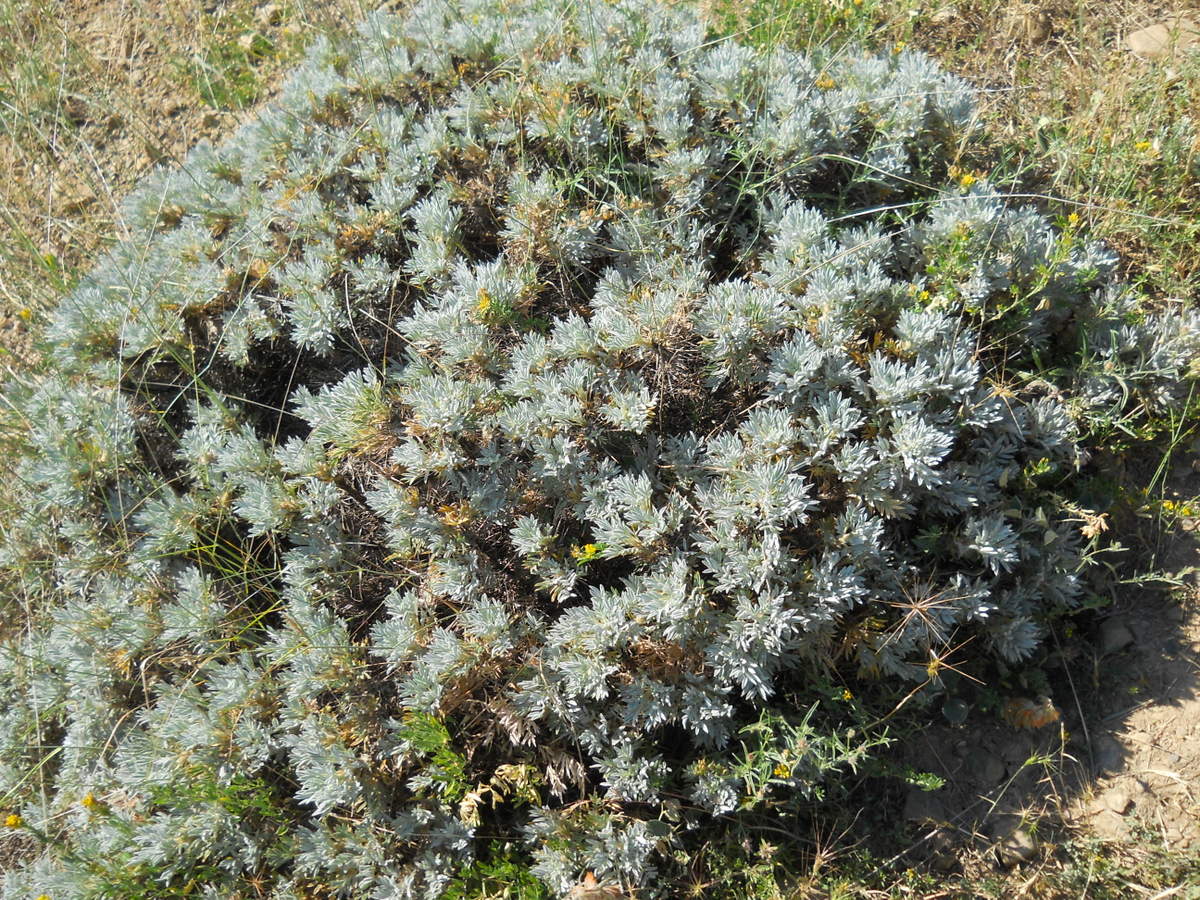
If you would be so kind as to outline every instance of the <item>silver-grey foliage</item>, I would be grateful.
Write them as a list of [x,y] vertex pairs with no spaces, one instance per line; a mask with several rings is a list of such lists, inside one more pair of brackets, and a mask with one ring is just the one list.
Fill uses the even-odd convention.
[[[980,183],[965,188],[944,179],[950,152],[972,123],[970,91],[916,52],[819,58],[710,40],[690,14],[645,2],[424,0],[404,18],[371,15],[350,41],[320,41],[275,105],[218,147],[197,147],[183,168],[157,171],[126,204],[127,238],[62,301],[47,334],[47,371],[12,397],[28,425],[1,552],[9,620],[0,657],[0,784],[9,803],[48,839],[40,856],[5,877],[5,897],[159,896],[192,884],[209,896],[300,897],[315,883],[343,897],[436,897],[497,834],[532,852],[534,874],[561,895],[587,872],[654,894],[669,850],[730,814],[805,799],[862,755],[816,687],[846,680],[930,699],[946,688],[936,662],[965,641],[974,660],[1018,663],[1035,651],[1047,621],[1082,601],[1080,519],[1035,486],[1031,471],[1069,477],[1081,466],[1081,422],[1168,410],[1186,400],[1200,333],[1195,315],[1148,316],[1112,277],[1113,257]],[[1020,376],[1065,347],[1076,364],[1051,381]]]

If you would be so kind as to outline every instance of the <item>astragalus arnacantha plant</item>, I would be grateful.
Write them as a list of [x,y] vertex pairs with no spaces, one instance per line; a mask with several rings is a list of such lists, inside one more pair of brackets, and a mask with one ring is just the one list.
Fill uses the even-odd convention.
[[1048,623],[1086,598],[1077,572],[1098,520],[1059,490],[1084,463],[1088,421],[1127,423],[1185,402],[1199,332],[1193,315],[1148,316],[1113,279],[1106,251],[946,170],[972,119],[970,91],[914,52],[816,58],[710,40],[691,15],[643,2],[426,2],[404,17],[371,16],[350,41],[319,43],[273,107],[227,140],[151,177],[127,204],[127,235],[60,305],[46,333],[44,372],[9,391],[14,453],[3,539],[4,605],[0,779],[14,827],[42,849],[5,877],[6,896],[436,897],[487,860],[524,858],[547,891],[562,895],[583,880],[670,895],[669,868],[722,822],[794,812],[879,740],[857,698],[945,697],[950,667],[1019,663],[1035,651]]

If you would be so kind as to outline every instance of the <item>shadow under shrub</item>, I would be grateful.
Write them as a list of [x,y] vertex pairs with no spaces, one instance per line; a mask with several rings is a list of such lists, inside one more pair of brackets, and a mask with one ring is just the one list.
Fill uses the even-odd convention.
[[689,14],[649,4],[427,3],[402,18],[374,15],[345,43],[320,42],[273,107],[218,148],[198,147],[181,171],[158,171],[127,203],[128,236],[62,303],[46,335],[46,371],[8,396],[20,422],[2,555],[6,609],[0,784],[46,852],[5,879],[6,896],[106,896],[93,877],[99,860],[125,866],[164,895],[431,897],[510,875],[531,896],[565,894],[585,879],[666,896],[693,849],[739,820],[786,822],[867,762],[897,704],[932,716],[956,691],[951,673],[1021,665],[1051,622],[1089,599],[1079,576],[1104,525],[1074,494],[1097,422],[1129,428],[1187,403],[1200,332],[1194,312],[1150,315],[1111,276],[1114,260],[1102,247],[947,170],[972,121],[970,90],[915,52],[831,59],[710,41]]

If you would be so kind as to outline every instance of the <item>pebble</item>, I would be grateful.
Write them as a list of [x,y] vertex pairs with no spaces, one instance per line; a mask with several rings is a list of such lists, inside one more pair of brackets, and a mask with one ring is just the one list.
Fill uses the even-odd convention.
[[1091,828],[1094,833],[1103,840],[1118,841],[1124,840],[1128,834],[1127,826],[1124,818],[1105,808],[1091,819]]
[[1130,33],[1126,39],[1126,46],[1138,56],[1148,59],[1156,59],[1173,55],[1177,51],[1186,50],[1200,43],[1200,26],[1185,17],[1176,17]]
[[255,17],[256,24],[262,27],[267,27],[275,25],[279,23],[283,16],[282,6],[278,3],[268,3],[259,9]]
[[983,758],[978,767],[978,774],[979,782],[986,786],[993,786],[999,784],[1006,775],[1006,763],[997,755],[988,755]]
[[906,796],[903,814],[905,821],[920,822],[926,821],[937,822],[943,821],[947,818],[944,806],[940,798],[933,792],[914,787],[910,789]]
[[997,857],[1002,866],[1009,868],[1032,859],[1037,854],[1037,842],[1030,832],[1023,828],[1016,828],[1002,839],[996,849]]
[[958,866],[958,860],[953,832],[949,829],[944,827],[938,827],[929,838],[927,842],[927,863],[935,871],[947,873]]
[[1102,654],[1108,654],[1118,652],[1131,644],[1134,639],[1132,632],[1120,619],[1111,618],[1104,621],[1100,628],[1100,647]]
[[1117,740],[1107,735],[1100,735],[1093,744],[1092,753],[1094,767],[1097,774],[1105,772],[1114,772],[1120,769],[1125,752],[1123,747]]
[[76,125],[81,125],[88,121],[89,117],[89,110],[87,102],[79,96],[71,95],[66,98],[63,104],[63,112],[69,122]]
[[1132,802],[1129,796],[1123,790],[1117,789],[1113,789],[1108,791],[1103,795],[1102,800],[1105,808],[1118,815],[1124,815],[1128,810]]

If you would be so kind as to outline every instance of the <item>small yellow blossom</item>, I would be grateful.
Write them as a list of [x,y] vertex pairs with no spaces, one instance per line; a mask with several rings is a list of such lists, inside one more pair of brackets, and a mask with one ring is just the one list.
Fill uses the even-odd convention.
[[961,175],[959,182],[960,186],[966,189],[971,187],[977,180],[976,176],[973,174],[968,172]]
[[1080,218],[1077,212],[1071,212],[1067,217],[1067,222],[1069,226],[1074,227],[1079,224]]
[[602,548],[599,544],[589,543],[581,546],[577,545],[573,547],[570,552],[571,557],[580,563],[586,563],[596,558]]
[[83,797],[80,802],[84,809],[93,810],[99,807],[100,803],[93,793],[89,791]]
[[459,527],[470,522],[472,517],[470,505],[464,501],[457,504],[446,504],[438,507],[438,515],[441,522],[445,525],[451,527]]
[[489,293],[486,289],[481,287],[478,292],[478,300],[476,306],[476,311],[481,315],[486,315],[492,304],[492,299]]
[[16,829],[21,828],[24,824],[23,816],[13,813],[6,816],[5,821],[5,827],[12,829]]
[[836,87],[836,83],[832,77],[827,74],[823,74],[815,83],[818,88],[822,90],[830,90]]
[[50,896],[46,894],[39,894],[34,900],[51,900]]
[[32,310],[27,307],[23,307],[18,312],[18,317],[23,321],[27,322],[31,320],[32,316]]
[[851,691],[847,688],[842,690],[841,698],[845,701],[849,701],[853,699],[853,695]]
[[906,46],[906,42],[902,41],[898,41],[893,48],[893,54],[899,55],[903,51]]
[[1145,152],[1149,151],[1153,147],[1152,142],[1148,141],[1140,141],[1134,144],[1136,150],[1140,152]]
[[788,777],[790,774],[790,768],[782,762],[774,767],[773,774],[777,777]]

